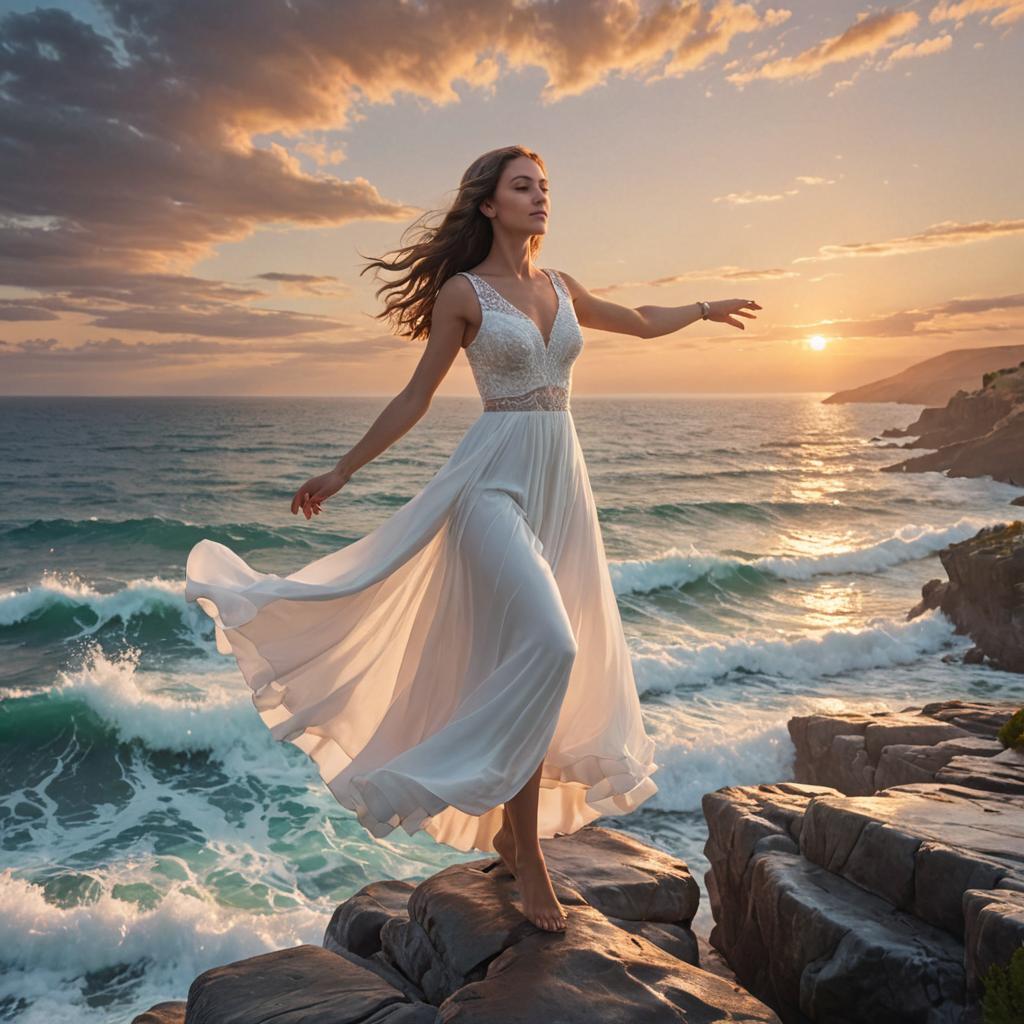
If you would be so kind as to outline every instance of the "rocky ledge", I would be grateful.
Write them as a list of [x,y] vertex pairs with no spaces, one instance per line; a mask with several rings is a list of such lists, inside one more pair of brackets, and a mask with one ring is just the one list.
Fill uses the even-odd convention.
[[590,824],[572,835],[541,840],[556,893],[570,915],[565,933],[547,933],[535,927],[519,912],[516,882],[498,859],[491,857],[450,866],[418,884],[392,880],[370,883],[336,909],[320,947],[308,944],[259,955],[205,971],[192,982],[187,1000],[159,1004],[133,1020],[133,1024],[279,1024],[434,1024],[438,1022],[479,1022],[489,1024],[560,1024],[607,1022],[777,1022],[778,1015],[740,986],[719,955],[695,936],[691,928],[700,892],[685,863],[617,831]]
[[740,982],[778,1011],[784,1022],[963,1024],[980,1020],[981,978],[993,963],[1004,965],[1024,940],[1024,751],[1003,748],[994,735],[1017,706],[947,701],[893,713],[800,716],[788,724],[796,750],[795,781],[720,789],[703,797],[709,832],[705,850],[712,867],[704,878],[716,923],[709,940],[726,958]]
[[947,546],[938,553],[949,580],[932,579],[923,585],[921,602],[908,612],[907,618],[911,619],[927,610],[938,607],[954,622],[958,633],[969,635],[977,646],[965,656],[968,661],[988,660],[994,666],[1007,671],[1024,672],[1024,522],[1019,520],[984,528],[973,537]]
[[1024,363],[985,374],[980,389],[972,392],[958,391],[943,408],[926,408],[915,422],[904,428],[890,428],[883,432],[884,437],[921,435],[903,447],[932,448],[936,451],[881,468],[886,472],[944,471],[952,477],[975,477],[988,475],[999,481],[1024,486]]
[[544,933],[523,917],[515,881],[497,858],[488,857],[447,867],[419,884],[390,880],[371,883],[337,907],[319,946],[306,944],[211,968],[193,980],[186,1000],[161,1003],[135,1018],[133,1024],[423,1024],[470,1022],[485,1024],[650,1024],[753,1021],[792,1024],[980,1024],[984,976],[993,964],[1003,966],[1024,941],[1024,748],[1003,748],[999,733],[1017,705],[950,700],[889,712],[799,716],[788,723],[795,750],[794,780],[718,789],[702,798],[708,829],[706,887],[715,924],[707,940],[692,932],[700,891],[685,862],[618,831],[590,824],[572,835],[541,840],[555,889],[570,915],[565,933]]
[[829,787],[851,796],[870,795],[883,789],[907,783],[951,783],[989,791],[1024,795],[1024,750],[1003,747],[996,734],[1017,709],[1017,704],[949,700],[891,712],[825,714],[793,717],[787,725],[795,749],[794,780]]

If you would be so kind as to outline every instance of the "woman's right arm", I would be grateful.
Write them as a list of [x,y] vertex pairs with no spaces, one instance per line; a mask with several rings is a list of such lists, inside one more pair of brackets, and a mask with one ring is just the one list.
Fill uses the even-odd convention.
[[472,286],[464,277],[456,275],[444,283],[439,290],[432,310],[431,329],[422,355],[408,383],[388,404],[359,441],[339,459],[335,467],[326,473],[310,479],[295,492],[290,506],[294,515],[301,509],[307,520],[319,513],[321,503],[339,490],[357,470],[378,456],[412,428],[428,410],[434,393],[458,355],[471,308],[469,290]]

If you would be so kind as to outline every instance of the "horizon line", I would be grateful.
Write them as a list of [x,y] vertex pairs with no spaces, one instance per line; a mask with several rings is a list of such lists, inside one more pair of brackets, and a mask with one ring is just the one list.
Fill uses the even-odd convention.
[[[299,394],[170,394],[122,393],[114,394],[26,393],[0,394],[0,399],[41,398],[85,398],[100,399],[123,398],[148,399],[284,399],[304,398],[311,399],[367,398],[395,398],[396,392],[377,393]],[[678,392],[631,392],[574,394],[573,399],[600,398],[652,398],[733,396],[833,394],[837,392],[826,390],[811,389],[788,391],[700,391]],[[479,400],[479,395],[434,395],[432,401],[440,399]]]

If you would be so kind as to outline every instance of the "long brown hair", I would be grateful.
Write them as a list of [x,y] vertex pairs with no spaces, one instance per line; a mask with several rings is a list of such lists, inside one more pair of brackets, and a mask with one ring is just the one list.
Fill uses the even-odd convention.
[[[360,272],[360,276],[373,267],[382,267],[392,271],[409,270],[404,277],[384,283],[375,293],[398,292],[388,298],[385,309],[374,317],[391,323],[395,332],[414,340],[429,335],[433,307],[437,293],[443,283],[454,274],[479,264],[490,251],[493,237],[492,223],[479,209],[480,202],[493,197],[504,167],[511,160],[524,155],[534,160],[546,175],[546,167],[538,154],[520,145],[512,145],[487,152],[476,159],[464,172],[455,198],[439,225],[432,227],[426,222],[439,211],[429,211],[413,222],[402,236],[420,226],[419,236],[414,241],[393,251],[395,259],[372,259]],[[541,235],[533,235],[530,241],[531,258],[536,258],[541,244]]]

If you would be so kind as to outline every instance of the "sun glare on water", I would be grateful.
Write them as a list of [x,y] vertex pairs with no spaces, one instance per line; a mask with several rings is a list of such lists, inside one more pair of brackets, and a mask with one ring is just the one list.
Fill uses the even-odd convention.
[[819,335],[815,335],[808,340],[808,344],[811,349],[817,351],[825,350],[827,343],[827,339]]

